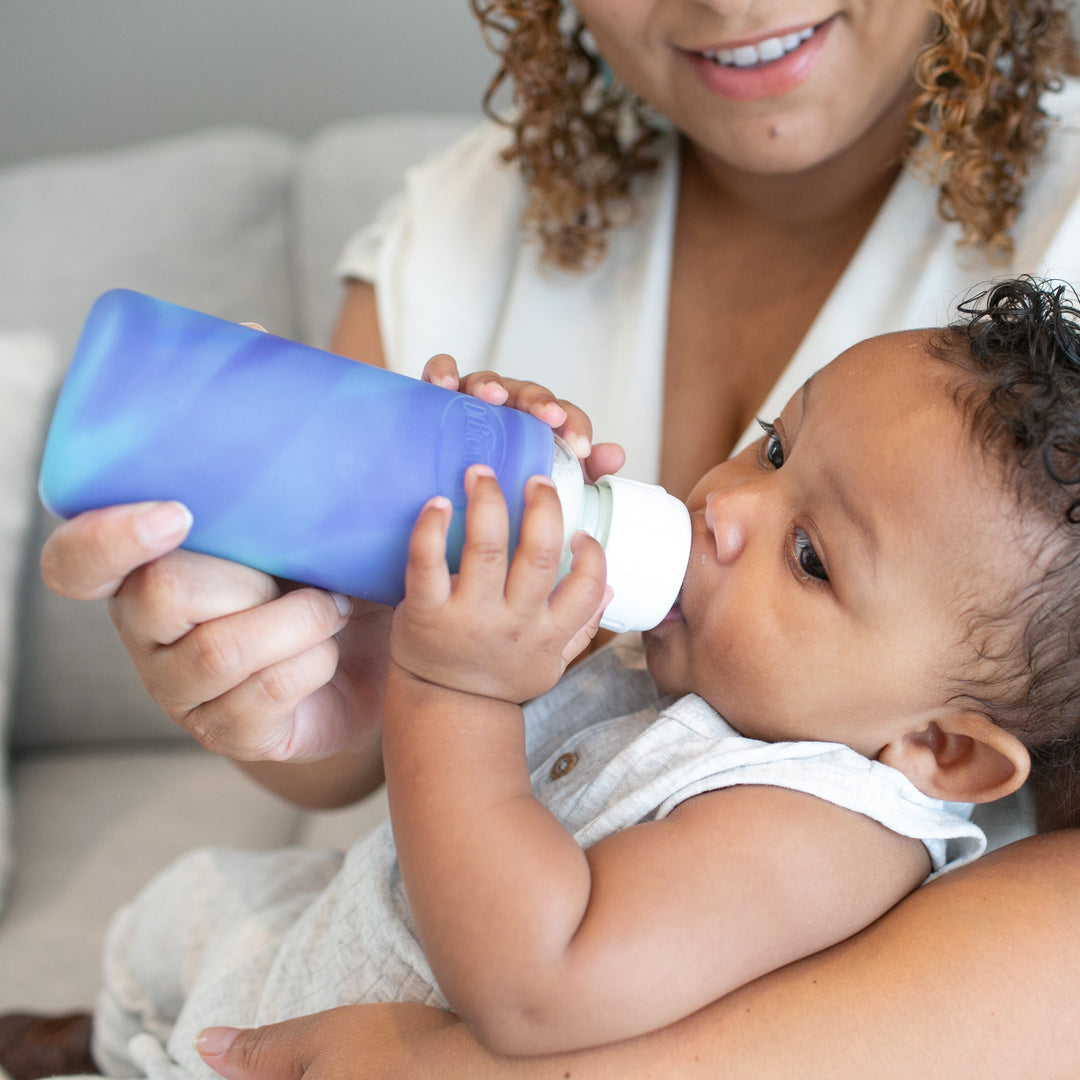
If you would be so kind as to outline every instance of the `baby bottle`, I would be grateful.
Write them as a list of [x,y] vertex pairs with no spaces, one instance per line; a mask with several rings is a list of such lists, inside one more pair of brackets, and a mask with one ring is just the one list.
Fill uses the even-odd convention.
[[529,415],[120,288],[100,296],[88,316],[48,430],[40,479],[40,497],[50,511],[64,517],[107,505],[150,500],[180,500],[195,518],[184,547],[246,564],[276,576],[392,605],[402,598],[408,539],[422,505],[438,493],[454,504],[446,557],[455,570],[464,538],[464,472],[478,462],[492,467],[509,506],[512,547],[521,521],[524,482],[533,474],[551,475],[562,503],[564,527],[563,573],[569,568],[569,540],[582,528],[604,545],[613,597],[601,625],[617,631],[650,628],[661,621],[677,597],[689,558],[690,526],[686,508],[661,488],[612,476],[588,485],[576,458],[548,426]]

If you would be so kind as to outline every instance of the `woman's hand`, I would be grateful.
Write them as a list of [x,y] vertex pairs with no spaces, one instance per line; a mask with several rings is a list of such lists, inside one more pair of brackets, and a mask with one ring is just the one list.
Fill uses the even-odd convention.
[[283,795],[309,805],[340,805],[369,791],[380,781],[379,722],[386,667],[390,610],[308,588],[285,591],[269,575],[223,560],[176,549],[189,531],[190,514],[176,503],[148,503],[90,511],[61,524],[47,540],[40,559],[43,578],[53,592],[77,599],[111,598],[110,613],[146,687],[170,718],[210,750],[242,762],[314,763],[314,768],[252,767],[259,779]]
[[229,1080],[383,1080],[445,1076],[482,1080],[496,1073],[470,1071],[473,1060],[480,1069],[485,1058],[494,1070],[501,1068],[477,1047],[455,1015],[422,1005],[389,1004],[340,1008],[259,1029],[240,1031],[225,1028],[209,1029],[196,1044],[207,1065]]
[[506,378],[488,370],[460,376],[454,359],[445,353],[430,358],[421,376],[426,381],[468,394],[495,405],[505,405],[530,414],[548,424],[571,448],[582,462],[585,473],[590,481],[618,471],[625,462],[625,452],[615,443],[592,444],[592,425],[586,413],[574,404],[556,397],[550,390],[536,383]]

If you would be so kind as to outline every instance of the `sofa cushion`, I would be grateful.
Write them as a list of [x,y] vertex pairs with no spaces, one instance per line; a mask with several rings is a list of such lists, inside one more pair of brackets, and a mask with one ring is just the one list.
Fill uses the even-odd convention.
[[[298,150],[291,140],[275,134],[246,128],[209,131],[99,154],[44,160],[0,171],[0,327],[44,329],[68,358],[93,298],[113,286],[127,286],[228,318],[256,320],[278,333],[295,334],[288,248],[290,197]],[[149,700],[109,622],[105,605],[63,600],[48,593],[29,564],[12,738],[16,749],[133,738],[187,738],[168,723]],[[38,507],[31,542],[35,553],[55,522]]]
[[61,361],[55,345],[41,334],[29,331],[0,333],[0,909],[4,902],[10,863],[7,778],[5,763],[6,730],[16,664],[17,616],[20,605],[23,569],[29,558],[29,537],[35,488],[34,483],[47,404],[51,399]]
[[302,341],[324,348],[330,339],[341,297],[341,288],[333,270],[349,235],[372,220],[383,203],[403,188],[405,170],[440,151],[482,120],[479,114],[370,116],[329,126],[312,138],[302,157],[297,181],[295,250],[294,257],[297,270],[297,319]]
[[0,936],[0,1012],[20,1009],[57,1010],[91,1007],[99,984],[103,933],[113,912],[132,897],[153,874],[189,849],[208,844],[273,847],[294,842],[300,814],[256,785],[226,761],[189,745],[158,744],[65,752],[22,753],[13,768],[15,873]]

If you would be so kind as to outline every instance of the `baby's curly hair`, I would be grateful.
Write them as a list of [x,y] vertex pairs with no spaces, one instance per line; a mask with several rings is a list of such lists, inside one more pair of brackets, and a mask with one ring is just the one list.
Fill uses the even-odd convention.
[[[544,260],[566,270],[586,269],[604,256],[608,231],[632,207],[635,179],[656,169],[660,129],[649,107],[607,73],[578,17],[563,0],[469,0],[487,42],[502,62],[483,99],[487,113],[513,129],[515,138],[505,157],[519,163],[529,194],[525,225],[542,244]],[[926,0],[938,26],[913,69],[918,89],[910,114],[913,149],[917,146],[917,162],[939,185],[939,211],[944,219],[960,223],[962,243],[986,248],[994,258],[1005,259],[1012,249],[1009,231],[1020,208],[1026,175],[1045,142],[1050,119],[1039,104],[1045,91],[1059,88],[1062,74],[1080,71],[1069,17],[1062,0]],[[496,115],[493,98],[510,83],[514,107],[511,116]]]
[[[973,440],[1000,467],[1006,483],[1014,494],[1025,529],[1035,523],[1038,547],[1031,581],[1021,582],[1000,610],[971,612],[971,643],[978,657],[975,670],[984,673],[962,684],[959,695],[1023,740],[1032,755],[1035,777],[1080,820],[1080,735],[1080,302],[1071,286],[1027,277],[1001,281],[958,307],[962,317],[934,339],[930,352],[958,367],[962,373],[952,385],[955,398],[968,419]],[[985,659],[994,675],[986,677]]]

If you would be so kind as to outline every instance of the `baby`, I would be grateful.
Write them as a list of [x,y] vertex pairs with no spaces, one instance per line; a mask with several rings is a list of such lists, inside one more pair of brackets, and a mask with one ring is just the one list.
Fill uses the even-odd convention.
[[857,344],[811,378],[750,447],[706,473],[692,493],[693,549],[678,606],[643,640],[621,638],[560,676],[593,635],[606,597],[602,549],[579,535],[571,574],[555,586],[562,520],[554,490],[542,477],[530,481],[521,544],[508,559],[506,507],[491,473],[477,466],[468,474],[467,540],[458,576],[443,559],[450,506],[437,497],[422,510],[411,541],[406,596],[394,614],[382,736],[392,821],[342,854],[298,849],[278,852],[198,851],[164,872],[112,923],[95,1026],[94,1056],[107,1073],[165,1078],[205,1073],[195,1042],[206,1025],[251,1026],[355,1001],[409,1000],[452,1007],[492,1050],[527,1055],[612,1041],[670,1023],[757,976],[855,934],[928,877],[978,856],[986,843],[969,810],[1017,790],[1035,759],[1051,761],[1079,727],[1072,641],[1080,604],[1077,513],[1080,476],[1080,319],[1065,290],[1019,279],[994,286],[952,328],[891,334]]

